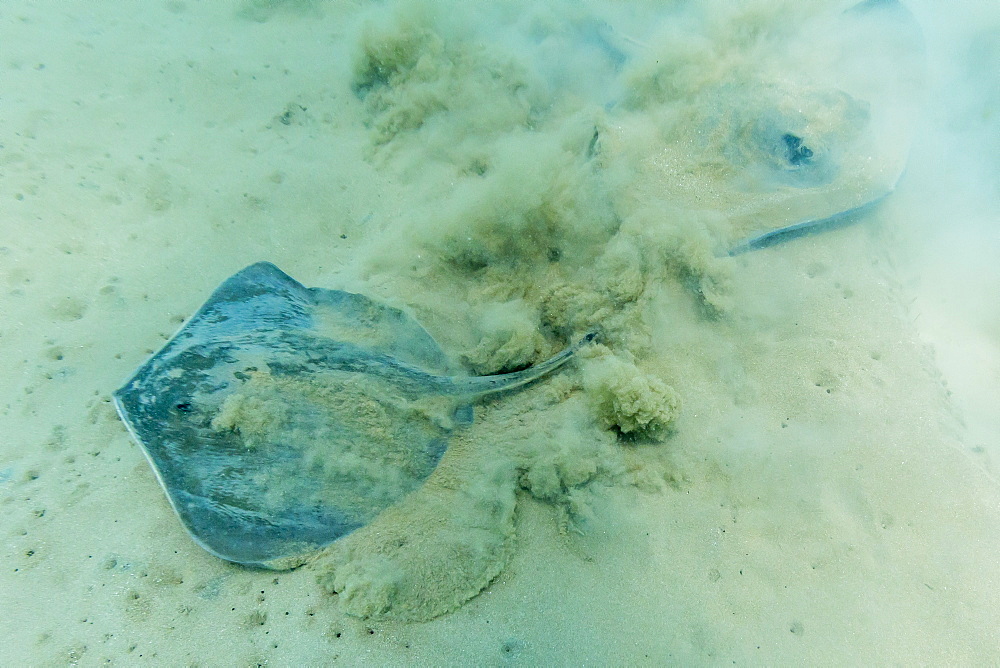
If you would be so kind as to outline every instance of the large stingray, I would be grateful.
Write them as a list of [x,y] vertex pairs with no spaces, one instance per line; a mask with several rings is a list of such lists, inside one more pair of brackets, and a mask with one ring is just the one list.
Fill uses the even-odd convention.
[[474,377],[458,375],[430,334],[402,311],[356,293],[304,287],[268,262],[250,265],[224,282],[179,332],[113,395],[119,414],[146,455],[181,522],[199,544],[218,557],[243,564],[279,568],[298,566],[306,555],[365,524],[422,483],[437,466],[453,428],[472,421],[472,401],[481,396],[522,386],[564,365],[592,334],[536,367],[501,375]]
[[[820,49],[826,54],[813,78],[829,87],[819,93],[820,106],[795,99],[796,106],[775,107],[772,114],[761,114],[750,128],[740,159],[756,180],[784,194],[773,201],[800,221],[778,226],[781,217],[762,220],[761,210],[747,212],[748,226],[766,229],[729,247],[731,256],[862,221],[893,192],[904,171],[922,97],[925,64],[922,33],[913,15],[898,0],[865,0],[827,22],[822,40],[807,33],[803,50]],[[773,215],[775,208],[771,204],[764,209]]]
[[[458,374],[431,336],[405,313],[355,293],[304,287],[268,263],[256,263],[225,281],[193,318],[114,395],[118,411],[145,453],[185,527],[204,548],[230,561],[273,567],[295,566],[303,556],[363,525],[424,482],[439,462],[451,431],[472,419],[471,402],[480,396],[517,387],[560,367],[591,335],[536,368],[499,376],[467,377]],[[628,129],[645,123],[622,123],[622,130],[595,133],[588,153],[596,155],[597,137],[608,160],[638,144],[648,153],[629,188],[633,197],[718,213],[732,224],[723,253],[738,254],[862,218],[892,191],[904,168],[920,87],[921,39],[912,16],[896,0],[868,0],[809,27],[781,52],[742,54],[756,68],[707,79],[683,95],[649,94],[666,76],[653,46],[631,38],[614,45],[601,25],[587,23],[585,31],[608,60],[611,77],[630,71],[628,80],[646,93],[606,104],[609,119],[660,118],[662,145],[627,140]]]
[[685,211],[706,213],[705,219],[721,219],[719,254],[737,255],[865,219],[895,189],[906,163],[923,96],[924,46],[921,31],[913,15],[898,0],[865,0],[842,11],[818,10],[813,17],[761,27],[752,10],[734,17],[747,25],[713,24],[713,11],[698,12],[681,3],[690,28],[700,39],[685,53],[673,48],[661,25],[672,25],[665,20],[630,26],[635,38],[626,39],[607,24],[586,33],[615,67],[609,80],[626,79],[620,98],[607,106],[609,121],[600,131],[600,148],[608,160],[640,160],[627,189],[635,201],[668,203],[675,217]]

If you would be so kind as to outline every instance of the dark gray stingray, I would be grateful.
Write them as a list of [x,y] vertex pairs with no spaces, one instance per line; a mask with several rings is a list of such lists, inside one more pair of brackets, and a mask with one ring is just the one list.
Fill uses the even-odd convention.
[[225,281],[189,321],[113,395],[117,411],[144,452],[186,530],[208,551],[232,562],[276,568],[295,567],[310,553],[363,525],[424,482],[442,458],[450,432],[472,420],[472,401],[482,395],[508,390],[533,381],[566,363],[593,333],[546,362],[525,370],[496,376],[459,376],[433,338],[406,313],[356,293],[304,287],[268,262],[251,265]]

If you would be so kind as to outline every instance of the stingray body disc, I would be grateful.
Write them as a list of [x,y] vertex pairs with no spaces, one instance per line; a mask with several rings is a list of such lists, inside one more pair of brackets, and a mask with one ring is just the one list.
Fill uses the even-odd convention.
[[776,13],[772,21],[723,43],[719,38],[747,20],[740,11],[698,14],[691,22],[692,39],[703,40],[704,47],[664,49],[652,41],[648,49],[631,49],[632,59],[625,69],[632,79],[622,101],[609,110],[607,123],[600,129],[599,149],[605,162],[625,161],[634,172],[625,187],[627,200],[654,204],[671,225],[699,224],[720,243],[718,251],[735,254],[785,241],[865,219],[896,186],[904,171],[926,93],[926,57],[923,37],[915,17],[898,0],[865,0],[844,11],[835,6],[788,13],[787,23]]
[[113,398],[119,413],[145,454],[184,526],[204,549],[233,562],[270,567],[290,567],[302,562],[305,555],[362,526],[422,483],[438,465],[453,425],[471,420],[471,406],[441,395],[434,383],[452,373],[445,355],[427,331],[402,311],[353,293],[304,287],[270,263],[253,264],[225,281],[165,346],[137,370]]

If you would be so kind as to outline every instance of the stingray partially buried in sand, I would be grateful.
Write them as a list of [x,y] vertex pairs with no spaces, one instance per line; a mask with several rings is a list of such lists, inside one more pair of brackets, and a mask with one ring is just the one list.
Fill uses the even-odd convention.
[[200,545],[219,557],[242,564],[279,568],[295,565],[306,555],[363,525],[418,486],[431,474],[444,453],[450,431],[473,420],[471,402],[482,396],[510,390],[548,374],[569,361],[578,348],[595,338],[592,333],[544,363],[510,374],[473,377],[456,375],[443,352],[426,330],[404,312],[356,293],[304,287],[272,264],[259,261],[226,280],[181,330],[114,394],[115,405],[136,441],[140,444],[183,525]]
[[[473,420],[472,405],[477,398],[523,386],[561,367],[595,336],[589,333],[549,360],[517,372],[488,376],[467,376],[454,366],[428,332],[407,313],[359,294],[303,286],[271,264],[261,261],[228,278],[178,333],[113,395],[118,412],[143,450],[182,523],[200,545],[217,556],[237,563],[273,568],[295,567],[324,547],[369,524],[424,484],[444,455],[450,435]],[[856,67],[854,96],[818,88],[790,103],[784,87],[728,81],[695,100],[700,111],[684,135],[650,156],[626,190],[636,199],[707,203],[733,225],[720,255],[735,255],[861,219],[892,191],[904,168],[910,128],[898,129],[915,104],[910,83],[885,93],[896,61],[865,62],[872,44],[889,43],[906,63],[920,49],[911,17],[897,1],[868,0],[840,15],[850,37],[840,47]],[[586,159],[613,163],[629,144],[627,137],[595,133]],[[492,576],[487,573],[430,613],[414,613],[411,618],[433,616],[475,595]],[[617,71],[628,63],[630,45],[613,49],[599,30],[596,39]],[[608,116],[648,116],[649,108],[628,99],[607,107]],[[870,92],[887,104],[873,110],[859,97]],[[388,77],[370,85],[392,87]],[[697,137],[702,153],[689,153]]]

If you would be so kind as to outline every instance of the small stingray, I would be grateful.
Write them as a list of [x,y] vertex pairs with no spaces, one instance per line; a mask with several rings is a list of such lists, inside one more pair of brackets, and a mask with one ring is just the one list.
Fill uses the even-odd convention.
[[542,377],[566,363],[581,346],[595,338],[593,333],[545,362],[525,370],[493,376],[469,377],[458,375],[438,345],[423,327],[402,311],[359,294],[303,286],[268,262],[250,265],[224,282],[165,346],[137,370],[113,398],[120,416],[145,454],[183,525],[202,547],[226,561],[283,569],[303,563],[306,555],[359,528],[422,484],[441,460],[451,431],[472,421],[472,402],[481,396],[512,389]]

